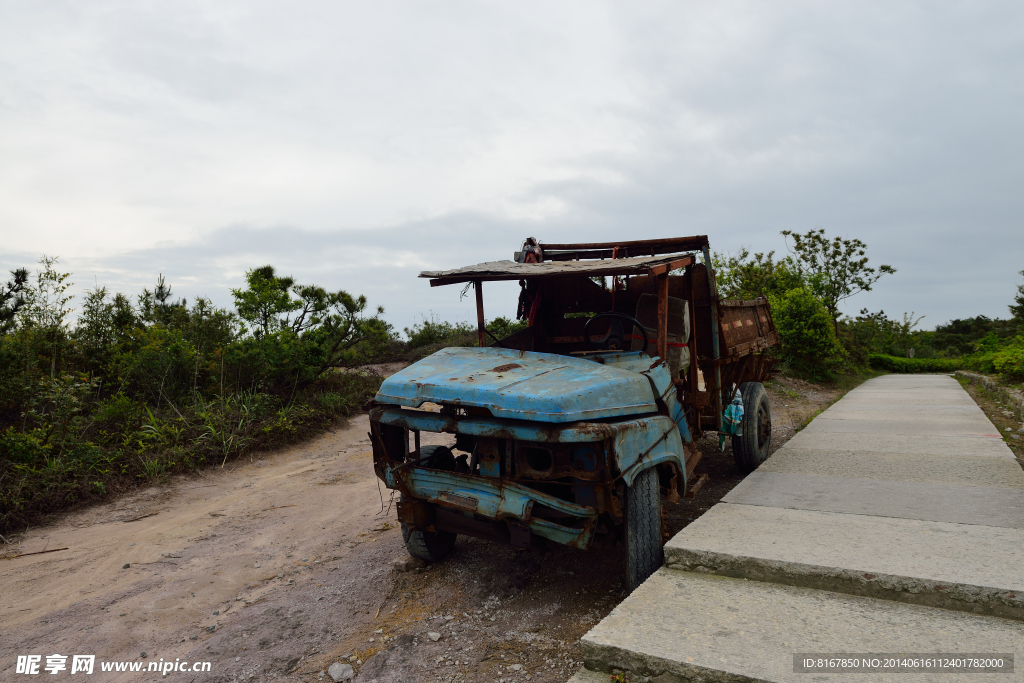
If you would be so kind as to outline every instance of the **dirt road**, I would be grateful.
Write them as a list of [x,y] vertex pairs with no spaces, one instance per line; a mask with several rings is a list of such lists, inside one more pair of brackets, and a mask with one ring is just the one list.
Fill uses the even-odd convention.
[[[583,552],[560,548],[538,555],[461,537],[447,561],[415,572],[395,572],[391,560],[405,555],[388,491],[378,486],[372,468],[365,415],[306,444],[168,482],[64,517],[53,525],[22,534],[7,555],[62,548],[69,549],[0,561],[0,680],[20,680],[14,666],[18,655],[66,655],[69,676],[72,654],[95,654],[97,680],[318,681],[332,662],[351,662],[359,681],[565,681],[579,665],[577,640],[623,597],[622,549]],[[700,443],[706,455],[698,470],[712,477],[699,496],[667,507],[673,534],[702,513],[740,480],[729,451],[717,453],[717,439]],[[816,410],[834,400],[838,392],[784,379],[770,385],[776,448]],[[101,661],[155,662],[210,662],[209,673],[102,673]]]

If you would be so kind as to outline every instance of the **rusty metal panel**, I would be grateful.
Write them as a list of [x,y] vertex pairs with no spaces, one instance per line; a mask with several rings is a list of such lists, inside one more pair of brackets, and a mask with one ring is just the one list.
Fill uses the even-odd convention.
[[755,307],[732,308],[721,308],[720,317],[724,350],[723,356],[728,355],[732,349],[744,343],[753,341],[761,336],[759,326],[757,322],[757,312]]
[[425,271],[420,273],[421,278],[430,278],[432,286],[444,285],[477,280],[484,281],[495,281],[558,277],[586,277],[612,275],[654,274],[687,266],[695,261],[691,254],[676,254],[676,255],[652,257],[648,256],[601,260],[571,261],[551,261],[540,263],[519,263],[515,261],[499,261],[487,262],[447,271]]
[[779,342],[767,301],[763,298],[753,300],[733,301],[722,301],[719,311],[720,328],[724,347],[720,356],[723,362],[732,362],[728,360],[745,354],[760,351]]
[[[469,513],[492,520],[516,523],[527,526],[533,534],[572,547],[585,548],[589,546],[597,519],[597,511],[590,507],[578,505],[518,484],[418,467],[393,467],[387,471],[385,481],[390,488],[399,488],[413,497],[450,510]],[[534,517],[532,512],[535,505],[540,505],[563,514],[577,526],[569,526]]]

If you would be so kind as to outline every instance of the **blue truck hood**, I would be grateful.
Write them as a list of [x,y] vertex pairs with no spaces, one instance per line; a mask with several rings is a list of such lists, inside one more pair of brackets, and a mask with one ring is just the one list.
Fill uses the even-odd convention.
[[496,417],[558,423],[649,413],[657,410],[653,390],[646,376],[626,369],[568,356],[494,348],[450,348],[441,350],[387,378],[376,395],[377,402],[418,408],[423,402],[448,403],[487,409]]

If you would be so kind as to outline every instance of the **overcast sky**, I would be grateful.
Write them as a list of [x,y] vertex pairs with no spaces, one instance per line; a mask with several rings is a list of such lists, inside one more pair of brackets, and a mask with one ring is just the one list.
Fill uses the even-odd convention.
[[[868,242],[871,262],[899,269],[845,307],[924,314],[923,328],[978,313],[1005,318],[1024,260],[1024,3],[1006,2],[782,2],[346,2],[5,0],[0,9],[0,268],[31,266],[41,254],[59,255],[80,289],[99,284],[134,294],[163,273],[179,296],[206,296],[227,307],[247,268],[269,263],[298,280],[365,294],[400,328],[431,312],[450,319],[472,319],[471,298],[460,302],[458,287],[431,289],[417,272],[509,257],[527,235],[550,241],[638,239],[706,233],[717,251],[786,249],[779,231],[821,229]],[[487,316],[514,314],[515,284],[487,288]]]

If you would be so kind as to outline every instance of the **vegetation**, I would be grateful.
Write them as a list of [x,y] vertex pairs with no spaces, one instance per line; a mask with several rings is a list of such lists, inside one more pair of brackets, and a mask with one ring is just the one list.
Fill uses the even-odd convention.
[[780,232],[784,237],[793,239],[794,244],[791,251],[796,269],[829,312],[838,332],[838,323],[840,316],[838,308],[840,302],[858,293],[871,290],[874,284],[885,274],[895,274],[896,270],[888,265],[880,265],[877,269],[867,266],[866,245],[861,240],[836,237],[827,239],[823,228],[802,234],[786,230]]
[[[400,360],[415,361],[445,347],[465,347],[476,346],[479,342],[477,325],[466,322],[451,323],[440,319],[432,313],[429,318],[425,318],[411,327],[403,329],[408,341],[403,345],[399,344],[394,356]],[[528,322],[524,320],[511,320],[505,317],[498,317],[486,323],[487,339],[489,344],[528,327]]]
[[355,368],[383,357],[392,334],[379,309],[368,315],[365,298],[296,283],[290,278],[278,277],[270,265],[247,272],[246,288],[233,291],[238,313],[216,308],[207,299],[175,300],[163,278],[134,299],[99,287],[84,294],[77,322],[71,326],[70,273],[59,272],[57,259],[44,257],[34,278],[20,269],[0,292],[0,524],[2,530],[23,526],[44,515],[171,472],[180,472],[300,439],[357,410],[380,384],[379,375]]
[[871,368],[897,373],[949,373],[961,368],[963,363],[958,359],[936,358],[911,358],[894,356],[882,354],[870,354],[868,360]]
[[784,344],[782,351],[790,369],[794,373],[812,380],[833,379],[836,372],[844,367],[846,355],[836,336],[832,319],[823,302],[805,287],[795,287],[780,295],[770,294],[769,299],[776,327]]
[[[984,316],[950,321],[931,330],[918,330],[922,318],[911,312],[892,319],[883,311],[861,310],[857,316],[843,317],[838,314],[838,304],[860,292],[869,291],[882,276],[897,272],[890,266],[868,267],[867,246],[860,240],[826,236],[822,229],[800,235],[786,230],[781,234],[794,243],[788,255],[777,259],[774,252],[750,254],[745,248],[732,257],[716,254],[713,260],[720,291],[725,298],[751,298],[761,295],[768,296],[782,342],[779,352],[785,370],[812,380],[833,379],[844,373],[857,373],[869,368],[894,372],[948,372],[962,367],[1000,376],[1012,382],[1024,382],[1024,285],[1018,285],[1008,320],[995,320]],[[831,332],[823,325],[822,307],[831,323]]]
[[794,242],[788,255],[776,260],[775,252],[750,254],[745,248],[736,256],[715,255],[714,263],[721,296],[728,298],[752,298],[763,295],[769,298],[782,343],[778,350],[785,368],[797,375],[813,380],[835,380],[839,373],[866,366],[868,353],[883,350],[874,346],[862,347],[858,341],[866,338],[871,344],[882,343],[882,337],[891,336],[888,321],[882,313],[873,315],[862,312],[868,321],[854,335],[840,319],[838,307],[841,302],[858,293],[870,290],[883,275],[897,272],[891,266],[883,265],[876,269],[868,266],[867,245],[860,240],[826,236],[825,231],[820,229],[801,234],[782,230],[783,237]]

